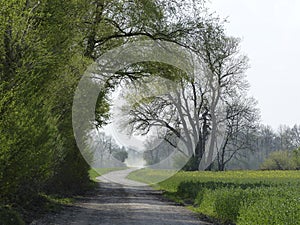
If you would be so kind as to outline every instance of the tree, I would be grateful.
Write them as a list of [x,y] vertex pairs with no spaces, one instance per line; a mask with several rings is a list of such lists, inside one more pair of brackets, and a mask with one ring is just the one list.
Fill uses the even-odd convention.
[[[154,137],[152,138],[147,140],[145,147],[146,149],[143,154],[143,157],[145,161],[147,166],[152,166],[165,160],[174,152],[174,148],[166,141],[163,139],[158,138],[160,137]],[[171,160],[167,161],[165,161],[161,167],[163,169],[167,169],[178,168],[177,165],[173,165],[174,162]],[[176,137],[168,137],[170,138],[166,139],[174,145],[176,141]]]
[[122,149],[119,150],[121,151],[117,151],[113,153],[114,158],[120,161],[121,162],[126,162],[124,161],[128,158],[128,154],[126,150],[122,148]]
[[261,164],[268,159],[273,152],[282,151],[289,151],[290,156],[294,154],[293,152],[300,146],[296,144],[298,139],[297,132],[297,124],[292,127],[286,126],[280,126],[277,132],[273,130],[273,128],[267,125],[259,124],[257,129],[250,135],[249,139],[250,145],[252,150],[241,151],[242,154],[237,154],[237,157],[233,157],[233,160],[228,164],[228,168],[231,169],[243,168],[244,169],[259,169]]
[[300,146],[300,127],[296,125],[294,125],[291,129],[290,127],[285,125],[281,125],[278,130],[278,138],[280,147],[278,148],[281,149],[291,150],[295,149]]
[[[69,192],[74,190],[81,191],[89,180],[87,171],[89,167],[82,157],[74,139],[71,120],[72,116],[71,111],[74,91],[81,76],[89,64],[105,51],[137,37],[152,37],[156,31],[155,27],[162,16],[162,12],[155,1],[132,1],[128,0],[120,1],[101,0],[93,1],[89,0],[64,2],[56,0],[51,1],[25,0],[17,1],[0,1],[0,134],[0,202],[27,204],[40,190],[56,192]],[[99,99],[97,110],[97,119],[99,126],[103,124],[107,118],[108,104],[105,98],[106,93],[102,93]]]
[[252,98],[246,98],[243,96],[237,96],[234,100],[226,105],[226,127],[225,136],[221,148],[218,152],[217,156],[218,170],[223,171],[225,167],[234,157],[236,158],[243,157],[243,153],[246,151],[255,151],[255,146],[253,140],[258,129],[259,121],[258,109],[256,107],[256,101]]
[[266,160],[262,163],[260,168],[263,170],[291,170],[296,168],[294,163],[295,163],[292,157],[292,156],[291,152],[287,151],[273,151]]
[[[209,134],[216,133],[216,128],[221,121],[217,121],[217,114],[220,109],[218,105],[221,101],[228,101],[241,90],[245,89],[247,85],[243,77],[243,73],[247,66],[247,59],[243,56],[238,56],[238,49],[239,39],[225,37],[224,34],[217,29],[212,31],[210,26],[198,39],[203,40],[203,45],[198,51],[199,55],[201,52],[202,65],[204,69],[193,76],[189,77],[175,69],[170,71],[175,73],[175,79],[178,84],[172,87],[168,83],[164,83],[156,77],[150,79],[158,79],[151,85],[156,85],[157,90],[170,90],[171,94],[169,93],[163,94],[158,97],[149,94],[154,92],[153,87],[150,93],[145,93],[147,89],[144,85],[136,85],[136,93],[127,98],[135,100],[126,103],[131,106],[124,110],[129,113],[130,118],[127,122],[133,131],[141,131],[145,133],[149,132],[152,127],[159,127],[166,128],[184,142],[186,151],[182,151],[183,154],[196,157],[196,162],[193,168],[206,168],[212,162],[214,146],[210,149],[205,149]],[[201,160],[206,152],[208,160],[206,164]],[[144,83],[150,82],[145,79]],[[130,89],[135,88],[131,86]]]
[[95,168],[101,168],[122,167],[126,166],[123,164],[128,155],[128,154],[125,148],[124,147],[120,147],[112,136],[108,135],[104,132],[102,132],[98,131],[96,135],[91,133],[89,142],[89,146],[90,150],[93,159],[91,160],[92,164],[91,166]]
[[38,1],[12,1],[0,2],[0,19],[1,23],[0,42],[1,59],[0,64],[0,91],[1,95],[0,102],[0,137],[1,141],[0,148],[0,202],[12,202],[26,206],[31,202],[39,191],[43,188],[45,183],[52,175],[53,169],[56,165],[55,157],[56,151],[61,146],[59,141],[55,144],[58,132],[55,125],[56,119],[49,114],[49,108],[43,103],[47,98],[44,88],[46,82],[53,70],[55,63],[47,41],[43,36],[43,26],[42,21],[47,18],[43,11],[47,5]]

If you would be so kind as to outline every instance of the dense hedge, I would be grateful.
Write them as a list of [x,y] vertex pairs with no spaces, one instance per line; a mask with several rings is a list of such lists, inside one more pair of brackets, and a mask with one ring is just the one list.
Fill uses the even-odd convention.
[[14,210],[10,208],[6,207],[1,207],[0,205],[0,225],[25,225],[24,221],[23,221],[18,213]]
[[83,47],[76,45],[81,34],[76,32],[75,19],[80,12],[74,11],[77,6],[75,1],[67,2],[55,0],[51,1],[42,1],[11,0],[7,1],[0,1],[0,141],[0,205],[8,206],[1,209],[1,222],[7,224],[20,224],[17,211],[26,222],[30,220],[28,211],[32,209],[36,201],[40,201],[40,196],[44,193],[69,194],[81,192],[84,188],[89,186],[88,171],[89,167],[81,155],[74,140],[71,120],[72,104],[74,92],[80,77],[91,60],[83,57]]

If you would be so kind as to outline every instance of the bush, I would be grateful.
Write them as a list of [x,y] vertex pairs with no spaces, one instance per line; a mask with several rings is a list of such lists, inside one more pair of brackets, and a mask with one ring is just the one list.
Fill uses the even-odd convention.
[[300,148],[299,148],[295,150],[294,150],[292,154],[293,158],[294,159],[292,159],[296,170],[300,170]]
[[178,186],[177,193],[184,201],[184,202],[193,204],[198,194],[201,190],[202,188],[202,184],[198,182],[183,182]]
[[292,155],[289,151],[274,151],[276,152],[272,152],[269,156],[261,165],[261,169],[264,170],[289,170],[296,169],[294,161]]
[[215,207],[215,204],[214,204],[216,200],[215,190],[207,189],[203,189],[203,191],[200,191],[197,196],[195,200],[196,206],[195,211],[199,212],[199,213],[203,214],[212,218],[217,218]]
[[214,207],[216,214],[218,218],[225,222],[236,222],[237,216],[238,218],[239,210],[241,205],[242,197],[243,193],[241,189],[222,189],[215,192],[216,198],[215,202],[214,203]]
[[1,207],[0,205],[0,225],[25,225],[24,221],[21,218],[19,214],[15,211],[7,207]]
[[68,153],[62,161],[60,166],[58,167],[56,172],[52,178],[48,180],[45,189],[46,192],[52,194],[59,194],[66,195],[81,194],[90,188],[90,182],[88,174],[89,166],[83,158],[79,150],[75,146],[73,149],[69,149]]

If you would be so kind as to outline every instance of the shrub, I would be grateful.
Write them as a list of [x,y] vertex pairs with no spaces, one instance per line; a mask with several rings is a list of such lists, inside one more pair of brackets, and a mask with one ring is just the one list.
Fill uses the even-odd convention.
[[[199,194],[195,200],[196,203],[198,203],[197,209],[196,207],[195,210],[196,211],[200,213],[213,218],[217,218],[216,212],[214,202],[215,204],[216,198],[215,191],[210,189],[203,189],[203,191],[199,192]],[[201,196],[202,195],[204,196]]]
[[300,170],[300,148],[299,148],[295,150],[294,150],[292,154],[293,154],[293,162],[296,170]]
[[216,199],[214,203],[214,207],[216,214],[218,218],[225,222],[236,222],[236,220],[238,216],[242,198],[243,193],[241,189],[234,189],[230,188],[232,189],[222,189],[215,191]]
[[17,212],[13,210],[8,207],[1,207],[0,205],[0,225],[25,225],[24,221],[22,220],[20,216]]
[[208,190],[206,189],[201,189],[203,190],[199,190],[197,195],[194,201],[194,206],[200,206],[204,199],[204,193]]
[[295,169],[295,165],[293,161],[293,159],[289,151],[274,151],[276,152],[272,152],[269,156],[261,165],[261,169],[264,170],[288,170]]
[[194,201],[198,194],[201,190],[202,188],[202,184],[198,182],[183,182],[178,186],[177,193],[178,195],[182,197],[185,202],[190,203],[194,203]]

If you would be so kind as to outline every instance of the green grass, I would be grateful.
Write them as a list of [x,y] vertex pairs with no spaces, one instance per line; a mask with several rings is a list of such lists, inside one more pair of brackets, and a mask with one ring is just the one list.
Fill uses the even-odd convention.
[[98,177],[104,174],[114,171],[123,170],[128,168],[126,167],[120,167],[116,168],[91,168],[89,171],[89,176],[91,180],[95,182],[99,182],[100,181],[95,178]]
[[73,203],[74,201],[74,199],[73,198],[69,198],[55,195],[53,195],[39,194],[42,196],[46,199],[50,206],[51,205],[69,205]]
[[[166,196],[177,202],[184,204],[190,209],[211,220],[227,224],[250,225],[254,224],[259,225],[271,224],[282,225],[288,224],[295,225],[300,224],[300,171],[237,171],[215,172],[197,172],[180,172],[168,179],[153,186],[164,191]],[[129,176],[130,179],[151,183],[154,177],[164,176],[167,171],[159,170],[144,169],[132,172]]]

